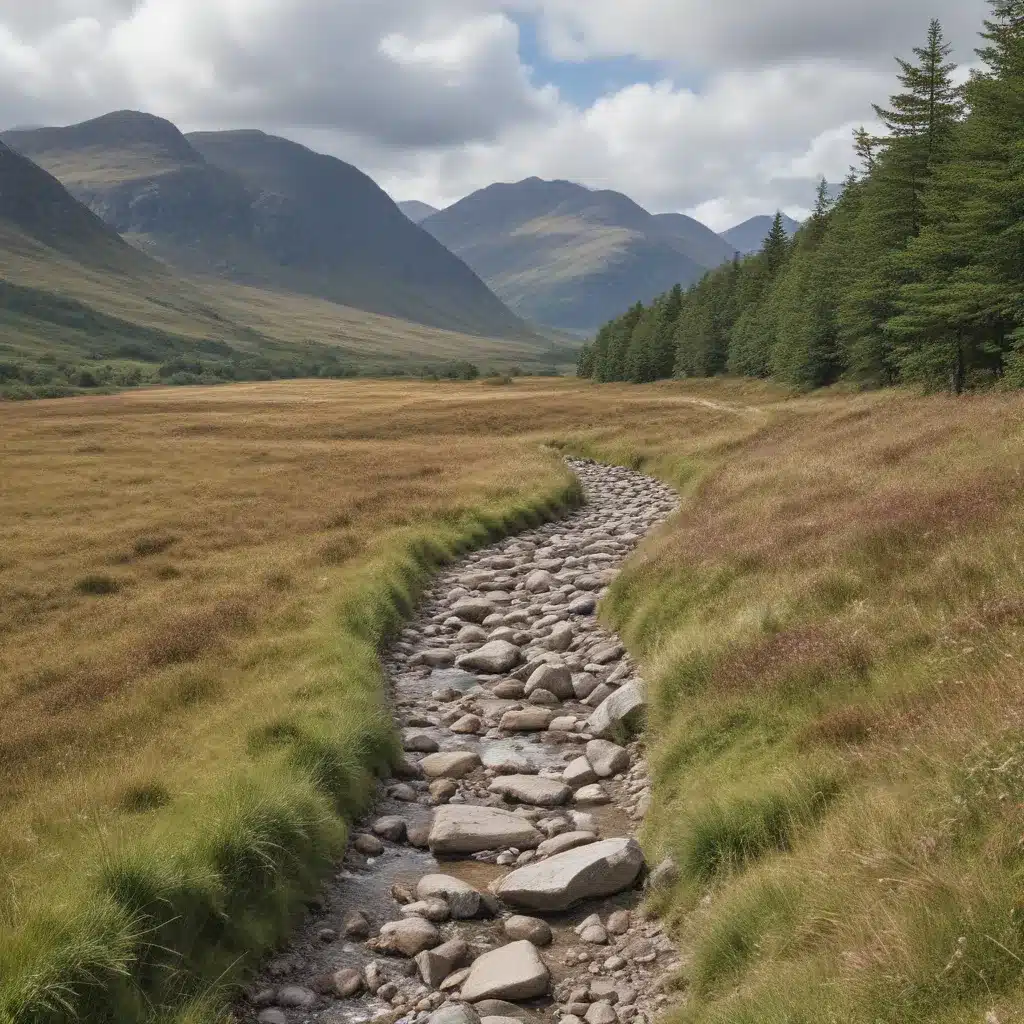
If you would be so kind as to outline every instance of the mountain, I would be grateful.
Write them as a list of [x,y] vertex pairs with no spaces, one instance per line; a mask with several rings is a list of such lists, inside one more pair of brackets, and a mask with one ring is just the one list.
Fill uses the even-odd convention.
[[415,223],[420,223],[428,217],[439,212],[438,208],[416,200],[402,201],[397,204],[400,210],[411,220]]
[[[760,249],[772,226],[774,215],[762,215],[753,217],[721,233],[721,237],[743,255],[755,252]],[[787,233],[791,237],[800,228],[800,223],[783,214],[783,224]]]
[[538,369],[571,364],[576,357],[561,338],[493,339],[441,330],[358,310],[310,296],[251,288],[213,277],[191,278],[139,251],[68,192],[55,177],[0,142],[0,397],[53,397],[97,387],[121,387],[155,383],[202,383],[300,376],[346,376],[356,372],[389,373],[427,369],[442,373],[455,362],[469,360],[483,367]]
[[702,277],[707,268],[732,257],[728,246],[712,241],[680,215],[656,217],[619,192],[592,190],[571,182],[532,178],[513,184],[495,184],[474,193],[422,222],[422,226],[469,264],[516,313],[535,322],[571,332],[590,331],[638,300],[648,301],[678,282],[689,284]]
[[49,171],[108,224],[140,248],[187,272],[218,275],[241,283],[301,293],[430,326],[490,337],[527,338],[532,332],[500,302],[463,262],[405,217],[388,196],[357,168],[285,140],[254,131],[203,133],[186,138],[171,122],[147,114],[123,110],[74,126],[5,132],[2,140]]
[[654,221],[671,237],[677,239],[682,250],[701,265],[710,269],[732,260],[738,251],[721,236],[696,219],[680,213],[654,214]]

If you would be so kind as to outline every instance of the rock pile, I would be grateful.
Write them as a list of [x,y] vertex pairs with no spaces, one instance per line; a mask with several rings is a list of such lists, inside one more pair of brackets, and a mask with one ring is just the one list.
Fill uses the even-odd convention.
[[393,780],[383,786],[377,812],[354,834],[344,861],[287,950],[267,965],[237,1014],[260,1024],[386,1020],[419,1024],[509,1024],[518,1019],[559,1019],[565,1024],[620,1024],[649,1018],[670,999],[661,986],[679,964],[660,926],[634,909],[648,867],[632,833],[647,810],[651,792],[638,735],[646,709],[646,690],[621,642],[596,622],[597,600],[644,534],[675,511],[677,496],[661,484],[634,472],[579,460],[570,462],[586,490],[587,506],[565,519],[507,540],[468,557],[428,590],[419,617],[395,642],[385,661],[405,756]]

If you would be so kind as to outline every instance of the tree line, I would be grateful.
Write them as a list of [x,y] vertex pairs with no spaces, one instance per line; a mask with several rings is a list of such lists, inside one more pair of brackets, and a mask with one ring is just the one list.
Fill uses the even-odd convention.
[[932,20],[924,45],[914,49],[912,59],[898,59],[900,91],[874,112],[887,131],[879,137],[861,128],[854,134],[858,166],[852,169],[837,200],[822,180],[812,215],[790,239],[778,214],[760,251],[713,270],[687,291],[678,285],[646,306],[640,302],[601,329],[579,355],[578,374],[601,381],[646,381],[731,374],[773,379],[802,389],[825,386],[844,380],[866,388],[902,384],[955,392],[992,385],[1024,387],[1024,0],[991,0],[977,52],[981,65],[961,86],[939,21]]

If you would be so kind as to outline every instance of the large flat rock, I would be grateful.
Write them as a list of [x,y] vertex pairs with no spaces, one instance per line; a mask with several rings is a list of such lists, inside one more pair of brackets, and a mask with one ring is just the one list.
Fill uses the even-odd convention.
[[466,855],[486,850],[514,847],[520,849],[534,849],[544,839],[544,835],[522,816],[502,809],[469,805],[451,804],[437,808],[427,842],[432,853],[444,855]]
[[485,644],[477,650],[457,658],[456,664],[459,668],[468,669],[490,674],[496,674],[506,672],[518,665],[522,657],[520,648],[504,640],[494,640]]
[[560,806],[568,801],[572,794],[568,786],[562,782],[533,775],[507,775],[494,779],[488,788],[490,792],[500,794],[508,800],[514,800],[529,805],[548,807]]
[[469,975],[462,988],[461,995],[466,1002],[472,1003],[487,999],[502,999],[514,1001],[531,999],[546,994],[550,983],[550,974],[534,945],[527,940],[520,940],[483,954],[473,962]]
[[589,844],[519,868],[501,879],[494,891],[501,900],[515,907],[541,912],[560,912],[583,900],[611,895],[629,888],[635,883],[644,865],[644,856],[638,843],[634,839],[616,838]]

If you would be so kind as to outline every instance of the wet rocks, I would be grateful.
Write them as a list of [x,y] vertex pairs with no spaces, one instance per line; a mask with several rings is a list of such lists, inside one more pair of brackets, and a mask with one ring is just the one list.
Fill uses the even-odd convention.
[[595,739],[587,743],[585,750],[585,755],[597,776],[601,778],[609,778],[629,768],[629,754],[625,748],[606,740],[600,739]]
[[481,903],[481,894],[470,885],[462,880],[449,875],[439,874],[430,874],[420,879],[416,886],[416,896],[423,901],[435,896],[445,901],[453,919],[470,919],[476,917],[480,911]]

